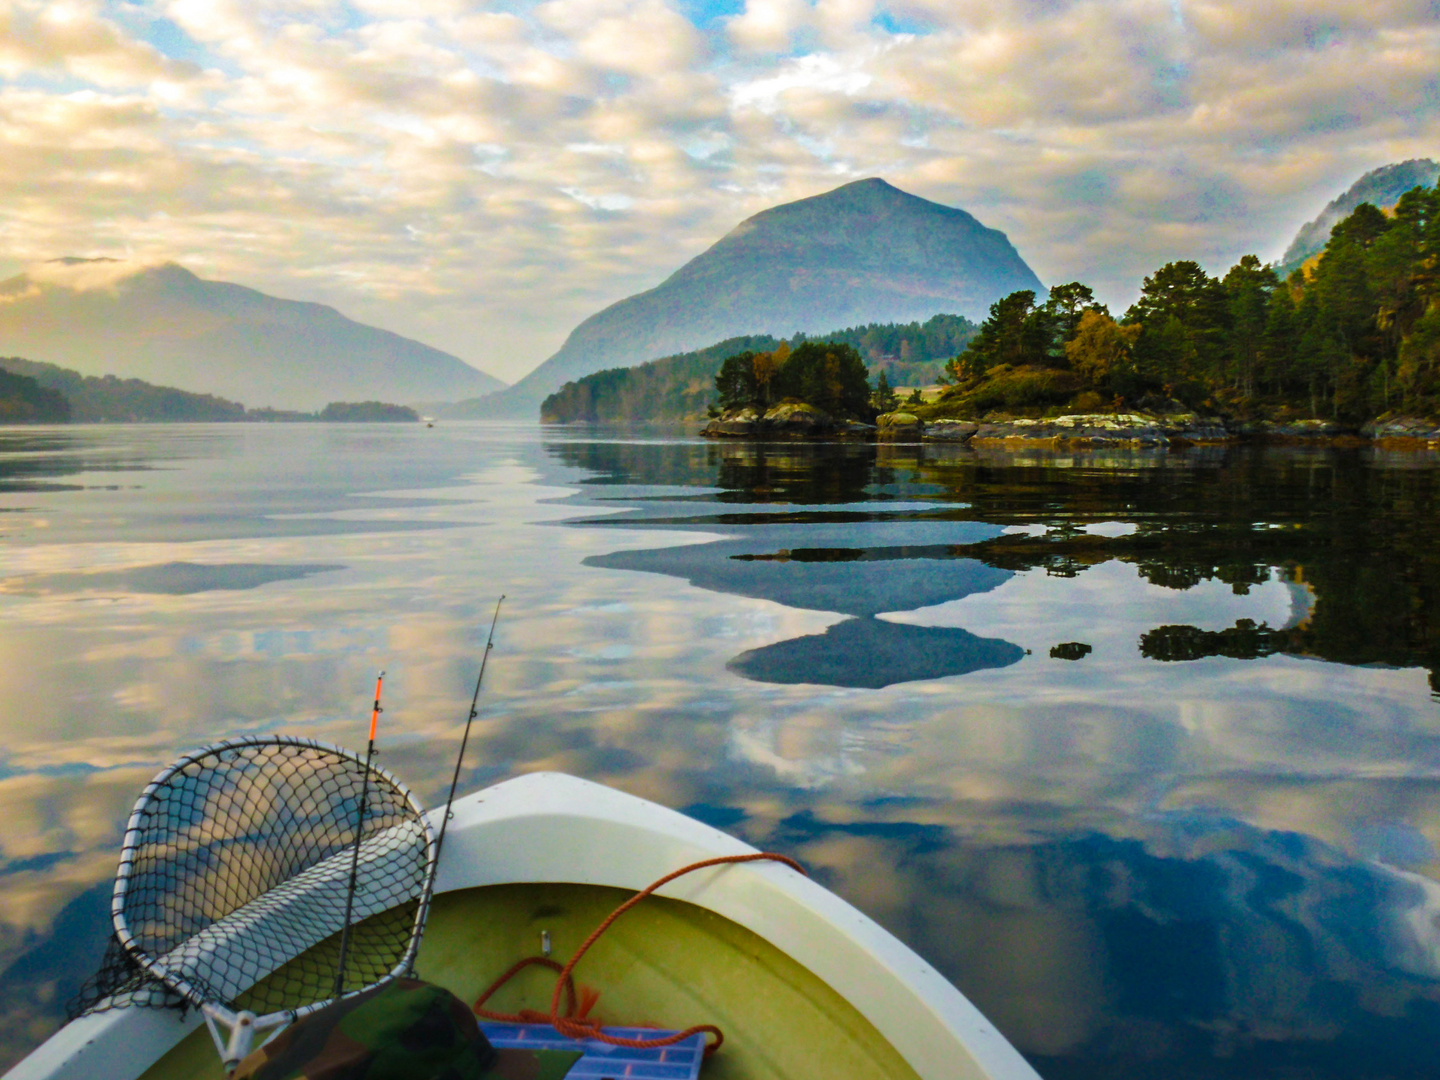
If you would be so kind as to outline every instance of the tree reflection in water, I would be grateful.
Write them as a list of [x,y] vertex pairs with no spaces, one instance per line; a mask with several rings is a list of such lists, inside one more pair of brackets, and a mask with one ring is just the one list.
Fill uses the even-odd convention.
[[[739,722],[736,751],[791,783],[790,812],[716,795],[690,810],[759,844],[793,852],[935,962],[1031,1057],[1047,1080],[1291,1077],[1380,1078],[1438,1075],[1433,1037],[1440,1028],[1440,884],[1435,883],[1440,723],[1420,724],[1400,751],[1397,732],[1345,725],[1350,702],[1314,719],[1311,744],[1321,755],[1376,738],[1415,763],[1416,775],[1369,781],[1298,757],[1277,776],[1261,761],[1235,760],[1232,774],[1194,773],[1185,749],[1201,734],[1137,712],[1035,699],[1006,710],[965,706],[905,728],[903,755],[862,758],[854,748],[892,728],[827,727],[821,702],[792,720],[758,717]],[[924,610],[966,607],[1026,573],[1077,581],[1102,565],[1130,566],[1143,584],[1181,596],[1221,583],[1237,598],[1281,584],[1291,592],[1290,616],[1274,623],[1243,617],[1219,628],[1166,621],[1141,631],[1122,667],[1130,679],[1199,661],[1242,665],[1290,656],[1336,664],[1428,669],[1431,689],[1440,693],[1440,551],[1436,457],[1300,448],[1092,454],[975,452],[959,448],[728,444],[669,448],[672,473],[660,480],[643,450],[588,444],[582,454],[607,485],[690,484],[706,490],[625,500],[634,513],[594,523],[722,533],[728,540],[591,557],[590,566],[668,574],[706,589],[852,616],[826,630],[744,651],[728,667],[747,679],[865,689],[947,678],[952,698],[1024,656],[1020,646],[985,635],[987,626],[924,626]],[[1357,803],[1387,825],[1354,828],[1343,845],[1296,828],[1264,827],[1205,804],[1253,808],[1259,817],[1304,822]],[[1049,656],[1088,662],[1090,644],[1060,641]],[[830,796],[799,800],[794,789],[830,790]]]
[[1433,1077],[1440,977],[1440,715],[1430,682],[1437,665],[1436,455],[1279,448],[1146,453],[973,452],[959,447],[708,443],[691,438],[468,425],[344,431],[204,426],[96,428],[0,435],[0,813],[0,1069],[54,1028],[62,999],[100,956],[114,855],[133,796],[164,761],[221,733],[280,730],[348,743],[377,666],[392,670],[396,696],[386,763],[431,799],[445,788],[495,593],[510,593],[463,789],[538,769],[562,769],[693,812],[761,846],[783,850],[910,943],[972,997],[1049,1079]]

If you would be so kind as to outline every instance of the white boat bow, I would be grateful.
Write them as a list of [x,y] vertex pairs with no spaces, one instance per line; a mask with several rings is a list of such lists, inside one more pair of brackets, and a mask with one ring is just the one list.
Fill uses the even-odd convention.
[[[886,1039],[923,1080],[1040,1080],[1031,1066],[953,985],[888,931],[820,885],[780,863],[758,862],[704,869],[671,882],[656,893],[711,911],[754,933],[804,967],[844,998]],[[457,800],[447,834],[436,886],[437,895],[493,885],[563,883],[638,890],[683,865],[718,856],[754,853],[756,849],[727,834],[663,806],[593,783],[560,773],[537,773],[515,778]],[[129,1007],[84,1017],[65,1027],[7,1074],[6,1080],[134,1080],[200,1023],[198,1015]]]

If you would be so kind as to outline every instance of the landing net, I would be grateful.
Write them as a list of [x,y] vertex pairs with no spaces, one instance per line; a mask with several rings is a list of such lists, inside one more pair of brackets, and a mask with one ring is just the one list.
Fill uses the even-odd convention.
[[337,747],[296,737],[235,739],[196,750],[165,770],[145,789],[128,823],[112,904],[113,936],[101,969],[71,1005],[72,1016],[124,1006],[168,1007],[215,1006],[293,1020],[334,1000],[353,865],[355,884],[341,986],[345,994],[378,985],[410,970],[423,928],[437,855],[434,835],[418,803],[392,775],[365,762]]

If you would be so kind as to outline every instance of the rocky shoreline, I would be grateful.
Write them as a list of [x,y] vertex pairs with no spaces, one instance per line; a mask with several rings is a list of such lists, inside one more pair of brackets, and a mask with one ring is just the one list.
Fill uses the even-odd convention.
[[824,437],[872,438],[892,442],[937,442],[978,446],[1132,447],[1143,448],[1234,443],[1244,441],[1287,443],[1373,443],[1397,447],[1440,448],[1440,422],[1415,418],[1386,418],[1358,427],[1322,420],[1240,422],[1190,413],[1151,414],[1147,413],[1078,414],[1042,419],[1017,419],[993,422],[946,419],[923,420],[912,412],[898,411],[879,416],[875,425],[835,419],[811,405],[786,403],[762,413],[752,408],[733,410],[711,420],[699,434],[713,438]]

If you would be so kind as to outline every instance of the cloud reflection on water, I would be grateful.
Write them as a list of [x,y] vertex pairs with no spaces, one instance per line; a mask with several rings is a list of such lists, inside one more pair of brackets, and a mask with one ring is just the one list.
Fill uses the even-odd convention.
[[[248,589],[171,595],[127,592],[104,606],[58,595],[0,594],[0,868],[0,1037],[10,1053],[39,1037],[62,979],[47,933],[93,919],[93,890],[111,873],[124,812],[146,778],[178,751],[223,735],[270,729],[356,743],[374,669],[388,668],[383,760],[432,801],[445,785],[495,594],[509,593],[464,785],[556,767],[709,816],[753,842],[790,851],[952,976],[1051,1077],[1250,1076],[1378,1076],[1424,1060],[1416,1046],[1440,1001],[1426,930],[1439,836],[1440,717],[1421,668],[1384,669],[1288,655],[1161,664],[1140,654],[1139,636],[1161,621],[1218,630],[1246,617],[1278,627],[1292,621],[1293,563],[1319,575],[1310,644],[1336,595],[1318,560],[1335,539],[1318,528],[1251,530],[1250,521],[1298,522],[1317,482],[1293,454],[1252,465],[1212,454],[1093,459],[905,458],[886,448],[734,450],[687,442],[556,436],[546,449],[531,430],[453,426],[358,439],[321,432],[118,432],[132,460],[163,460],[117,515],[112,492],[19,493],[52,522],[43,541],[31,530],[0,535],[8,575],[125,570],[169,563],[344,564],[346,571]],[[753,682],[726,670],[733,659],[855,631],[963,633],[1034,652],[1001,666],[870,689],[824,682]],[[1366,495],[1394,529],[1425,515],[1424,490]],[[1245,532],[1213,519],[1217,491],[1234,491]],[[1070,639],[1096,646],[1079,664],[1050,660],[1049,646]],[[162,537],[178,503],[192,515],[175,539]]]
[[55,592],[68,593],[99,591],[179,595],[218,590],[239,590],[257,588],[273,582],[300,579],[315,574],[346,569],[340,564],[277,565],[242,563],[210,565],[187,562],[172,562],[161,564],[136,566],[120,570],[82,573],[58,573],[0,580],[0,590],[39,593]]

